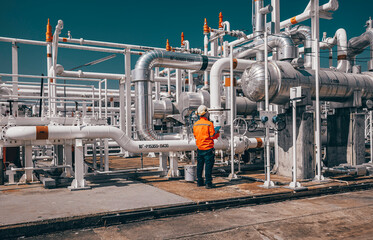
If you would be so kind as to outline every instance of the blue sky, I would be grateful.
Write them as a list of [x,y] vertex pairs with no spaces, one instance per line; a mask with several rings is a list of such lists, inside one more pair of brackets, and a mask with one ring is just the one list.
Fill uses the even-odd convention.
[[[21,0],[13,0],[9,1],[2,1],[0,9],[0,36],[45,41],[45,26],[49,17],[53,30],[60,18],[64,21],[64,28],[61,35],[67,37],[67,31],[71,31],[72,37],[76,38],[161,47],[165,47],[166,39],[169,39],[171,46],[180,46],[180,35],[183,31],[186,39],[190,41],[192,47],[202,48],[203,44],[203,37],[202,30],[204,18],[207,18],[210,27],[216,28],[218,24],[218,13],[222,12],[225,20],[230,21],[232,29],[248,30],[247,33],[251,33],[251,1],[222,1],[218,0],[210,1],[198,1],[194,0],[184,1],[119,1],[79,0],[51,1],[37,0],[33,1]],[[334,20],[320,20],[320,38],[325,30],[332,37],[338,28],[345,28],[349,39],[359,35],[365,31],[364,24],[373,13],[373,0],[340,0],[340,6],[338,11],[334,13]],[[19,45],[19,73],[26,74],[37,74],[46,73],[46,48],[38,46]],[[60,49],[59,56],[59,62],[67,69],[75,67],[108,55],[107,53],[92,53],[83,51]],[[117,73],[124,73],[124,57],[119,55],[115,58],[91,67],[84,68],[84,70]],[[302,12],[307,4],[307,0],[281,0],[281,20],[287,19]],[[0,73],[11,73],[11,48],[9,43],[0,42]],[[369,55],[369,49],[357,57],[361,59],[362,70],[366,70],[366,59]],[[322,58],[322,67],[327,67],[328,58]],[[320,4],[324,4],[328,0],[320,0]],[[310,20],[303,23],[310,26]],[[137,60],[133,57],[133,64]],[[321,55],[327,57],[327,53]]]

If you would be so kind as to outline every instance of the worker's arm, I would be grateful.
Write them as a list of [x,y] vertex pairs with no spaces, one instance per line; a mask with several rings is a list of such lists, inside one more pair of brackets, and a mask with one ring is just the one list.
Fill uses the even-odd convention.
[[215,130],[213,124],[211,123],[209,127],[209,130],[210,136],[212,139],[216,139],[220,136],[219,132],[215,132]]

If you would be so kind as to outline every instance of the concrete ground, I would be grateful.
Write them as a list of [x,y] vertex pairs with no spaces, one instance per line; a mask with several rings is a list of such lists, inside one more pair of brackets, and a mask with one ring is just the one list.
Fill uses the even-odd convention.
[[54,219],[110,212],[120,211],[157,206],[164,205],[185,203],[192,202],[190,200],[157,188],[140,182],[120,179],[111,179],[110,181],[91,183],[92,189],[77,191],[71,191],[66,188],[50,189],[45,189],[40,185],[2,186],[0,193],[0,207],[1,211],[0,218],[0,226],[32,222],[36,221]]
[[106,227],[90,228],[78,230],[73,230],[27,238],[36,240],[41,239],[114,239],[360,239],[373,239],[373,190],[364,190],[366,191],[353,192],[274,203],[261,205],[257,205],[203,212],[153,220],[142,221]]
[[[142,226],[135,223],[105,228],[94,228],[87,230],[66,232],[66,236],[74,236],[79,239],[81,233],[88,233],[81,238],[92,239],[99,237],[108,240],[113,233],[113,239],[136,239],[169,238],[180,235],[181,238],[196,238],[200,236],[213,239],[218,238],[230,238],[224,233],[229,233],[238,227],[242,234],[253,231],[249,237],[237,235],[239,239],[257,236],[259,230],[268,225],[263,231],[271,231],[272,227],[282,227],[275,224],[294,225],[313,215],[328,218],[323,212],[335,209],[346,214],[354,214],[355,198],[361,203],[357,205],[356,213],[360,212],[359,207],[364,205],[373,195],[369,190],[361,194],[353,193],[343,208],[342,202],[334,206],[333,201],[309,203],[303,206],[308,200],[300,200],[298,207],[295,201],[256,206],[252,208],[232,209],[225,216],[224,211],[206,212],[205,210],[248,204],[257,204],[318,195],[373,188],[373,176],[356,177],[342,176],[330,179],[326,182],[302,181],[302,185],[307,187],[307,191],[297,192],[285,187],[292,181],[288,178],[272,175],[271,179],[275,182],[277,187],[269,189],[260,187],[265,177],[262,171],[254,171],[240,172],[240,180],[230,181],[225,177],[229,174],[223,169],[218,168],[214,173],[214,182],[216,187],[212,189],[197,187],[195,183],[187,182],[182,179],[168,179],[157,176],[140,177],[135,180],[128,180],[123,176],[118,175],[90,177],[89,190],[71,191],[64,187],[53,189],[45,189],[39,184],[0,186],[0,239],[17,236],[32,236],[44,233],[95,226],[106,226],[143,219],[156,218],[160,220],[146,221]],[[199,215],[185,215],[186,219],[179,222],[168,221],[165,216],[198,211],[203,211]],[[124,162],[132,168],[137,167],[138,161],[132,158],[130,164],[118,158],[111,163],[121,169]],[[308,226],[307,221],[319,232],[324,226],[311,218],[304,223],[304,227]],[[144,166],[152,166],[156,164],[155,160],[144,158]],[[133,232],[121,231],[131,226],[137,229]],[[145,224],[153,224],[160,226],[159,230],[149,227]],[[369,216],[361,220],[362,224],[372,220]],[[288,238],[284,231],[279,236]],[[364,235],[365,229],[360,229],[359,233]],[[372,214],[369,204],[366,211]],[[329,221],[335,221],[340,217],[336,216]],[[269,232],[269,235],[277,236],[277,233]],[[315,228],[313,224],[320,224],[319,228]],[[366,212],[362,211],[360,215],[365,216]],[[312,213],[312,207],[318,211]],[[213,215],[219,212],[223,215]],[[293,207],[287,208],[288,203]],[[358,222],[359,215],[355,215]],[[209,218],[215,220],[210,223]],[[108,233],[105,229],[112,229]],[[274,236],[272,239],[281,239]],[[302,229],[300,225],[296,228]],[[268,208],[264,206],[274,206]],[[196,237],[192,233],[197,233]]]

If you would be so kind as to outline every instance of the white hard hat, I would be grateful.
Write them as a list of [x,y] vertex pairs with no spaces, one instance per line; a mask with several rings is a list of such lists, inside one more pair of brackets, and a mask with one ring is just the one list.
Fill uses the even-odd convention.
[[206,112],[207,114],[208,110],[206,106],[204,105],[200,105],[197,110],[197,114],[200,116],[203,116]]

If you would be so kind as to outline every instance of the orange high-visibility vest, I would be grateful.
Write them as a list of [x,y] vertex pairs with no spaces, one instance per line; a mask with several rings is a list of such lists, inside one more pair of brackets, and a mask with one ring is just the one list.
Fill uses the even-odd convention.
[[213,123],[206,118],[202,117],[194,124],[193,129],[193,133],[196,140],[196,144],[198,149],[201,150],[208,150],[214,147],[214,142],[213,140],[218,138],[219,137],[219,133],[215,134],[214,126]]

